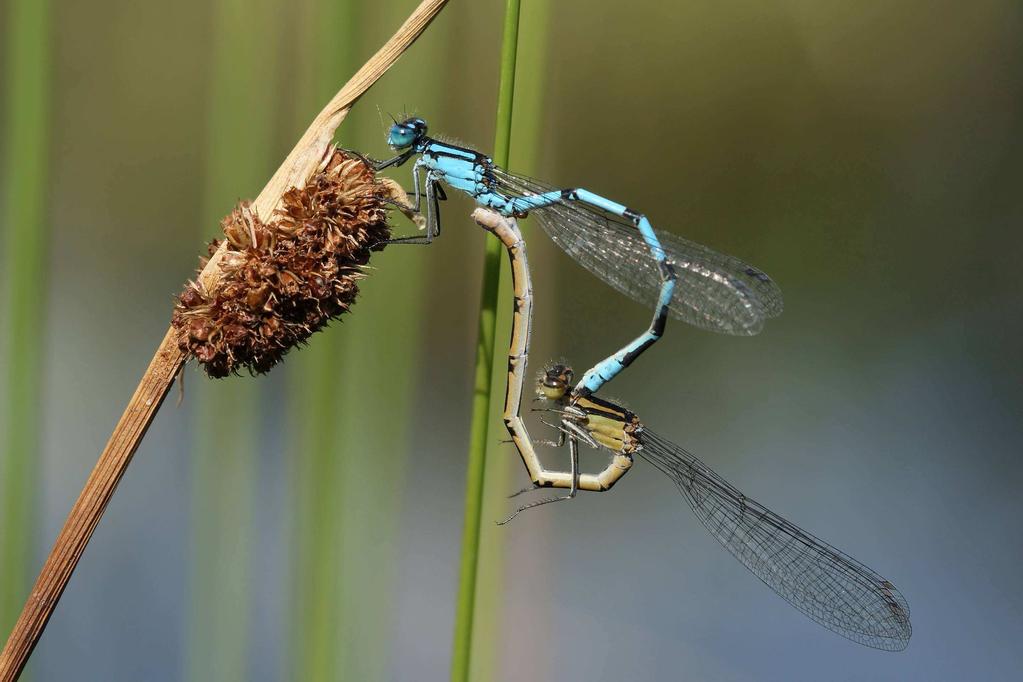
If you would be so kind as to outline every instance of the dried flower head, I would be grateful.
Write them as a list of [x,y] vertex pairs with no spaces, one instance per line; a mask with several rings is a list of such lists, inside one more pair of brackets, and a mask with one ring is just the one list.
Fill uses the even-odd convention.
[[[285,353],[352,307],[371,251],[390,236],[387,215],[390,198],[405,203],[404,193],[392,182],[378,178],[363,159],[333,148],[305,187],[289,189],[270,222],[262,222],[247,201],[242,203],[220,222],[228,246],[220,261],[221,277],[211,291],[197,282],[190,282],[178,298],[172,320],[181,350],[200,362],[209,376],[220,378],[247,368],[251,373],[264,373],[277,364]],[[221,244],[215,239],[209,246],[211,256]]]

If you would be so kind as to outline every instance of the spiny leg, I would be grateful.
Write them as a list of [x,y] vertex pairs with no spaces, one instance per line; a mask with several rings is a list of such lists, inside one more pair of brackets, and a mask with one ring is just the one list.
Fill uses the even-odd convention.
[[[438,196],[446,198],[436,179],[428,172],[426,178],[425,190],[427,203],[426,222],[426,232],[425,236],[416,235],[389,239],[380,243],[384,244],[429,245],[434,238],[440,234],[440,216]],[[421,164],[418,160],[413,167],[413,176],[415,188],[415,200],[413,204],[404,208],[414,213],[419,213],[421,204],[420,179],[419,173]]]
[[431,207],[429,211],[433,218],[433,238],[439,237],[441,232],[440,208],[439,201],[446,201],[447,197],[443,188],[437,181],[433,181],[428,189],[428,199]]
[[[412,169],[414,185],[412,192],[415,198],[413,203],[405,203],[393,198],[383,198],[381,202],[394,206],[411,219],[413,214],[420,214],[421,201],[419,172],[422,161],[417,160]],[[352,149],[341,148],[346,152],[359,158],[376,172],[380,171],[389,167],[403,165],[414,153],[412,149],[385,161],[376,160]],[[374,245],[395,243],[418,244],[428,244],[430,240],[417,236],[404,237],[381,241]],[[439,224],[436,228],[435,234],[439,234]],[[428,220],[427,228],[429,228],[429,215]],[[406,189],[405,194],[410,194]]]
[[507,499],[512,499],[526,493],[539,489],[539,485],[531,484],[507,496]]
[[[565,429],[540,417],[540,421],[545,425],[557,431],[559,435],[558,441],[554,441],[545,439],[534,441],[540,444],[546,445],[557,448],[563,447],[566,440],[566,433]],[[525,493],[539,489],[540,485],[532,484],[509,495],[507,499],[512,499]],[[513,443],[513,440],[501,441],[504,442]]]
[[578,487],[578,447],[576,437],[569,437],[569,446],[571,458],[571,472],[572,480],[571,487],[567,495],[542,499],[520,507],[511,515],[502,521],[498,521],[496,525],[504,525],[508,523],[521,513],[526,510],[538,507],[547,504],[571,499],[575,498]]
[[564,446],[566,438],[566,433],[565,429],[553,423],[547,421],[541,416],[539,418],[540,422],[558,432],[558,440],[556,441],[545,439],[538,440],[535,442],[555,448],[560,448]]

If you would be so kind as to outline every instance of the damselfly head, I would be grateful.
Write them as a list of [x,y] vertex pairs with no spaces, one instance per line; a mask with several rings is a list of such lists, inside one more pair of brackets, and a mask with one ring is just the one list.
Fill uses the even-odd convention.
[[427,134],[427,124],[423,119],[414,117],[395,123],[390,129],[387,142],[390,147],[396,150],[406,149],[412,146],[423,137]]
[[572,369],[566,365],[558,363],[550,366],[546,368],[540,378],[539,385],[539,390],[542,395],[549,400],[559,400],[563,398],[570,388],[573,380],[574,374]]

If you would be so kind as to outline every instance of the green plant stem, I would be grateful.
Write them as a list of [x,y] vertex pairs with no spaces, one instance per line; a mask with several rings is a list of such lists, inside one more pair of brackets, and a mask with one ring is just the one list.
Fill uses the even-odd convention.
[[40,422],[41,354],[47,290],[45,272],[48,234],[45,223],[45,188],[47,176],[50,70],[50,3],[46,0],[12,0],[8,5],[4,53],[7,89],[2,227],[4,231],[3,289],[3,360],[5,371],[4,420],[0,437],[0,565],[0,632],[6,633],[14,623],[29,589],[30,571],[35,562],[31,540],[35,524],[34,510]]
[[[460,573],[453,646],[451,677],[452,682],[468,682],[470,669],[482,508],[491,401],[492,371],[494,359],[497,295],[499,290],[501,245],[497,240],[487,239],[485,247],[475,366],[469,453],[468,459]],[[505,14],[493,160],[499,165],[507,165],[510,145],[520,0],[508,0]]]
[[[516,145],[509,151],[508,167],[537,177],[537,162],[543,127],[544,76],[549,30],[550,0],[531,0],[521,7],[512,134]],[[477,572],[477,597],[473,629],[479,635],[474,641],[470,679],[487,680],[500,678],[502,626],[505,622],[506,592],[503,587],[508,566],[506,548],[508,535],[504,527],[486,523],[481,526],[480,557]],[[506,494],[518,484],[523,474],[521,462],[511,446],[500,444],[496,438],[489,438],[489,458],[484,486],[483,516],[488,519],[502,518],[508,514]],[[508,258],[501,256],[502,273],[498,296],[499,311],[505,311],[497,317],[496,336],[497,340],[510,338],[511,316],[507,314],[513,295]],[[530,262],[535,272],[543,272],[546,281],[556,277],[556,267],[543,267],[551,257],[550,244],[530,243]],[[548,308],[533,311],[534,328],[544,330],[543,339],[549,340],[557,326],[556,315]],[[500,423],[504,407],[503,400],[491,400],[491,424]],[[507,365],[499,360],[492,365],[493,380],[501,383],[507,376]],[[533,357],[552,357],[533,339],[531,349],[541,351]],[[520,220],[519,226],[526,234],[529,228],[527,219],[525,226]]]

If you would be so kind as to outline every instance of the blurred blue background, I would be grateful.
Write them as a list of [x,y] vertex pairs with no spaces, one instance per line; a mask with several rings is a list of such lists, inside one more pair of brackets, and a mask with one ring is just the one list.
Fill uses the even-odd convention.
[[[526,513],[506,528],[492,525],[513,507],[504,497],[527,481],[494,412],[472,677],[482,680],[1011,680],[1023,667],[1019,566],[1023,556],[1021,335],[1023,300],[1019,279],[1023,119],[1023,11],[1017,2],[832,1],[524,2],[511,167],[559,184],[588,187],[646,211],[655,225],[757,264],[782,285],[787,310],[755,338],[729,338],[671,324],[661,344],[609,387],[654,429],[693,451],[743,491],[871,566],[897,584],[911,604],[915,636],[903,654],[867,650],[819,628],[771,593],[705,534],[669,481],[643,465],[612,491]],[[441,239],[429,248],[395,247],[376,255],[354,312],[265,378],[210,382],[189,366],[182,406],[168,398],[117,492],[28,667],[33,680],[443,679],[449,673],[483,233],[468,220],[469,201],[451,196]],[[45,153],[43,281],[19,292],[42,311],[38,337],[37,451],[28,454],[36,472],[28,481],[30,557],[3,557],[0,584],[20,602],[26,591],[18,566],[34,576],[168,323],[172,303],[222,216],[238,199],[254,197],[320,107],[405,18],[416,2],[228,0],[151,3],[50,0]],[[491,150],[503,3],[453,1],[415,46],[356,107],[338,134],[343,144],[383,157],[386,113],[415,109],[439,133]],[[645,326],[650,314],[574,265],[526,221],[538,305],[532,368],[556,357],[587,367]],[[7,61],[0,96],[11,120],[12,64]],[[505,296],[498,339],[504,347],[511,300]],[[8,36],[14,0],[0,0]],[[504,360],[497,358],[495,394],[502,393]],[[0,628],[5,637],[16,613],[6,611]]]

